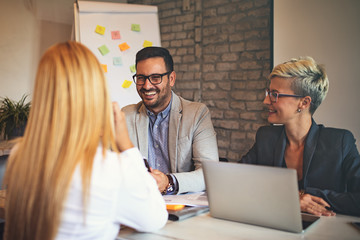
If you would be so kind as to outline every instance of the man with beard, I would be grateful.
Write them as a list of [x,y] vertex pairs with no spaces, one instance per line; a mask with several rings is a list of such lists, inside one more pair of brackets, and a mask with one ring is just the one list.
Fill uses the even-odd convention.
[[205,104],[186,100],[175,94],[171,89],[175,85],[176,76],[172,57],[167,49],[159,47],[148,47],[139,51],[136,55],[136,73],[133,77],[138,93],[142,100],[137,104],[128,105],[122,109],[125,113],[130,137],[133,142],[148,161],[151,173],[158,185],[159,191],[163,194],[175,194],[187,192],[205,191],[205,186],[201,164],[202,161],[219,161],[216,135],[211,120],[210,113]]

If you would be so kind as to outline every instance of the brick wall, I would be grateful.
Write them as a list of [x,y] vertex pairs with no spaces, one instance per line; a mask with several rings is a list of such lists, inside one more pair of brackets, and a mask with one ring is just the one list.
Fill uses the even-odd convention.
[[227,158],[231,161],[235,161],[248,151],[254,142],[255,133],[258,128],[266,123],[266,119],[263,105],[264,91],[267,85],[267,76],[270,72],[271,21],[270,17],[271,7],[271,0],[128,0],[128,3],[152,5],[158,6],[162,46],[168,48],[173,56],[177,75],[177,80],[173,90],[179,95],[190,100],[203,102],[209,107],[217,136],[220,157]]

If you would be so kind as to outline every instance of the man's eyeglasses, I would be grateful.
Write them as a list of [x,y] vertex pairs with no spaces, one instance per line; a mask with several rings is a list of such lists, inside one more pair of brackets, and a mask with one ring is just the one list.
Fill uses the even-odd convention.
[[162,83],[162,77],[166,75],[168,75],[173,71],[171,71],[161,74],[153,74],[146,76],[147,75],[138,74],[138,75],[136,74],[132,76],[133,78],[134,83],[137,85],[144,85],[146,81],[146,79],[150,79],[149,80],[152,85],[157,85],[161,83]]
[[269,96],[270,100],[272,103],[276,103],[277,102],[279,97],[293,97],[300,98],[305,96],[297,95],[284,94],[273,91],[271,91],[268,89],[266,89],[265,92],[265,97]]

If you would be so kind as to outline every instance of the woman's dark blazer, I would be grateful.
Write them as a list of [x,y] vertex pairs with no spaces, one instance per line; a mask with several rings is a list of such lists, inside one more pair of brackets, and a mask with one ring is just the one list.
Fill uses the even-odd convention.
[[[327,128],[322,125],[318,125],[312,119],[312,125],[309,131],[304,148],[303,163],[303,180],[299,188],[304,189],[306,193],[323,198],[327,202],[331,205],[335,212],[343,214],[360,216],[360,156],[355,144],[355,140],[351,132],[347,130],[331,128]],[[239,162],[260,165],[285,167],[284,154],[287,140],[284,127],[282,126],[263,126],[257,131],[255,144],[249,151]]]

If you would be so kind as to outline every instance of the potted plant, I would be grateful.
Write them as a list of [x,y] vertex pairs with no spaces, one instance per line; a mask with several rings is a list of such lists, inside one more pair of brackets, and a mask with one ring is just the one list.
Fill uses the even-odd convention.
[[23,95],[21,99],[17,102],[12,100],[7,97],[1,99],[0,104],[0,133],[4,133],[4,139],[9,140],[19,136],[23,135],[29,114],[31,102],[24,103],[28,95]]

